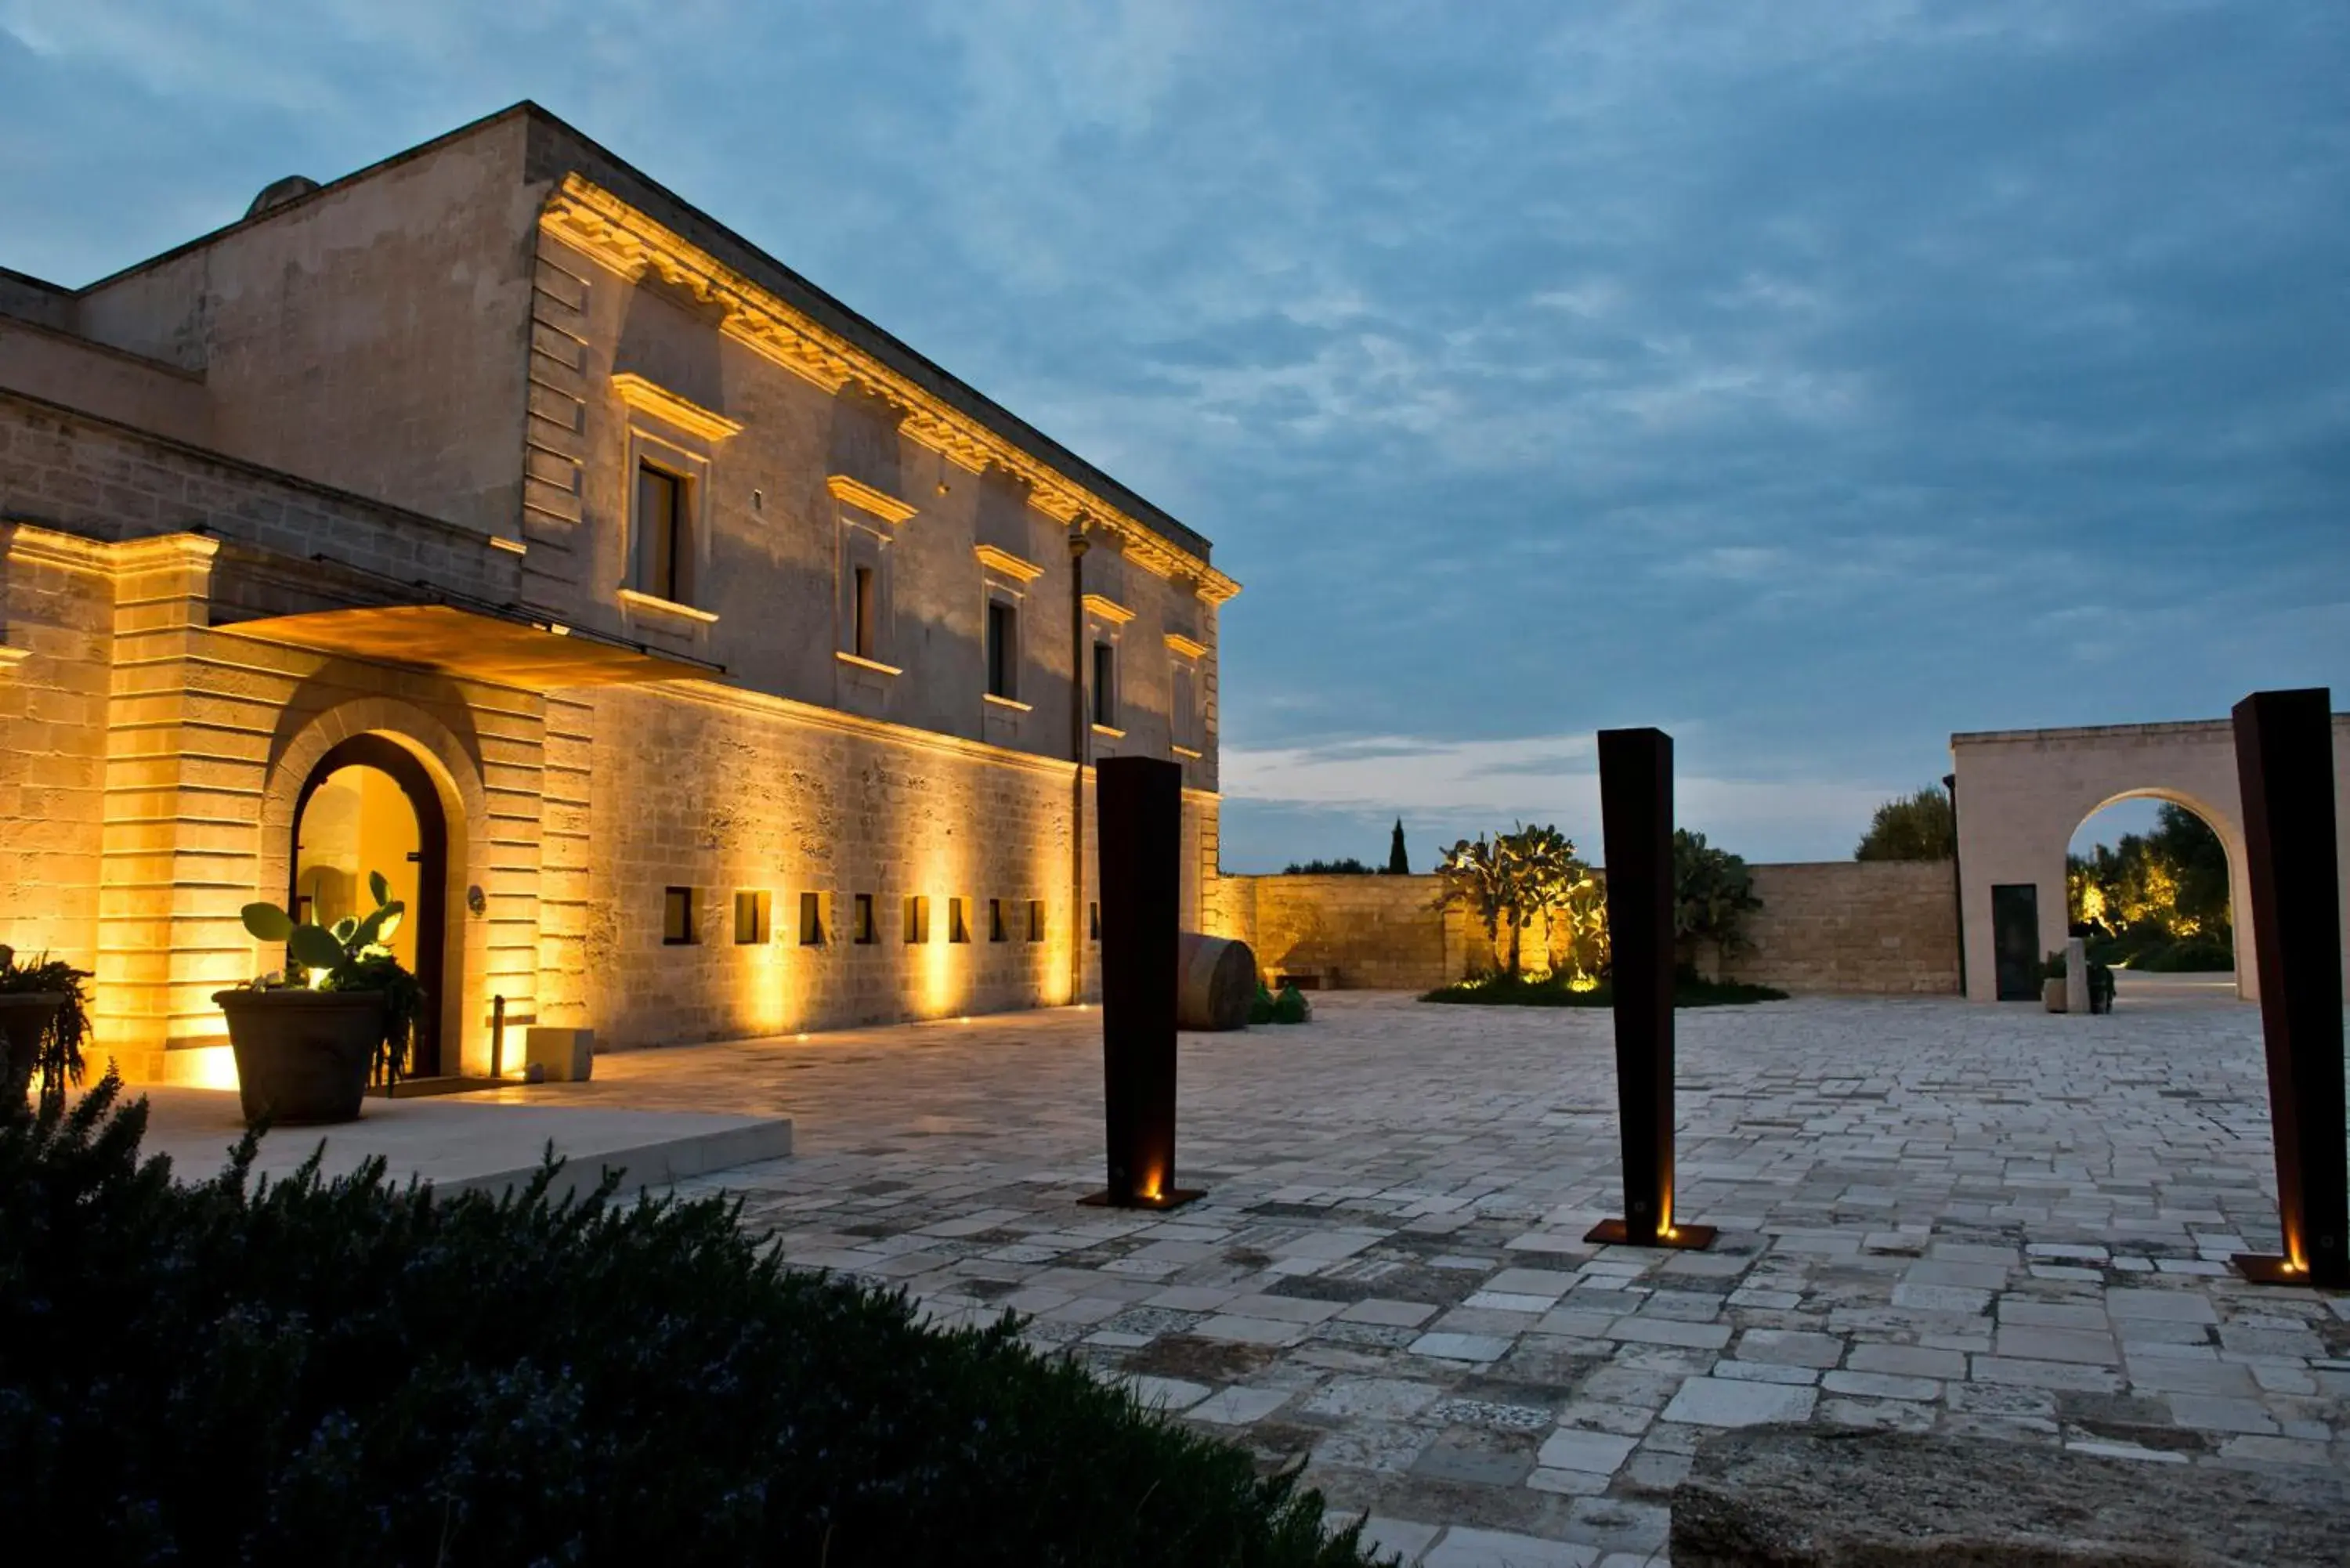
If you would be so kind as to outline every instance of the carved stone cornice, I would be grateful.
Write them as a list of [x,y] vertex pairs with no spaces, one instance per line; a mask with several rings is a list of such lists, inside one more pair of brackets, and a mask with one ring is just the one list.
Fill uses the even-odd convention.
[[895,524],[906,521],[916,514],[917,508],[872,486],[847,475],[834,474],[827,477],[826,485],[835,498]]
[[1087,612],[1114,625],[1123,625],[1134,619],[1135,610],[1097,593],[1089,593],[1083,596],[1081,604]]
[[1026,560],[997,546],[983,543],[973,545],[976,558],[983,568],[993,570],[1024,585],[1033,581],[1043,574],[1043,566]]
[[547,202],[540,221],[543,230],[632,282],[651,275],[719,313],[725,334],[829,392],[859,381],[900,409],[903,433],[974,473],[993,464],[1028,483],[1037,508],[1068,525],[1083,519],[1117,535],[1125,557],[1160,577],[1192,585],[1199,598],[1219,605],[1240,592],[1238,583],[1090,490],[821,324],[697,245],[575,172]]
[[629,408],[653,417],[706,441],[716,442],[738,433],[743,428],[739,422],[703,408],[636,373],[624,372],[612,375],[610,383]]

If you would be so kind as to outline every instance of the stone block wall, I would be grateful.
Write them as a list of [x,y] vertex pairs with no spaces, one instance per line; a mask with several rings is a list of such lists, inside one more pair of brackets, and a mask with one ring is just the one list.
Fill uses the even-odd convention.
[[1282,875],[1221,878],[1214,905],[1221,933],[1248,941],[1264,977],[1310,976],[1325,989],[1430,989],[1464,973],[1471,943],[1484,939],[1482,930],[1467,931],[1462,916],[1433,908],[1438,889],[1434,877]]
[[[317,574],[314,555],[407,582],[421,577],[501,602],[515,597],[519,557],[467,530],[342,491],[309,483],[26,394],[0,389],[0,520],[29,524],[96,541],[120,541],[199,530]],[[247,613],[273,613],[291,606],[273,603],[257,581]],[[205,618],[215,623],[234,617],[217,604]]]
[[[1949,863],[1828,863],[1753,865],[1755,888],[1765,908],[1748,918],[1752,948],[1727,963],[1700,961],[1707,971],[1799,993],[1953,994],[1958,991],[1958,941],[1954,882]],[[1433,876],[1278,876],[1224,877],[1212,883],[1207,902],[1211,931],[1249,940],[1263,975],[1311,972],[1327,988],[1427,990],[1492,966],[1509,934],[1505,925],[1498,945],[1465,912],[1435,909],[1439,883]],[[1538,928],[1526,935],[1528,962],[1545,939]]]
[[113,577],[105,550],[43,530],[0,524],[0,938],[28,960],[45,949],[85,970],[95,964],[98,942],[101,846],[106,820],[107,726],[115,618]]
[[1958,994],[1959,941],[1955,877],[1950,862],[1836,862],[1755,864],[1753,887],[1764,908],[1747,917],[1746,931],[1754,947],[1713,968],[1726,978],[1774,986],[1796,993]]
[[[1081,944],[1086,962],[1081,997],[1094,994],[1097,948],[1071,897],[1073,773],[1061,765],[920,732],[870,724],[827,709],[696,685],[660,691],[612,688],[588,701],[588,854],[562,847],[566,869],[547,878],[550,895],[585,884],[585,904],[548,910],[541,940],[560,1009],[588,1008],[602,1044],[616,1047],[742,1037],[1067,1003],[1072,998],[1072,944]],[[770,923],[764,941],[736,941],[735,895],[765,892]],[[665,891],[691,888],[694,940],[663,942]],[[873,898],[874,941],[854,940],[857,895]],[[1186,799],[1186,837],[1196,845],[1210,814],[1198,797]],[[907,899],[927,898],[927,936],[909,940]],[[804,894],[816,894],[820,925],[814,942],[801,921]],[[1028,940],[1028,901],[1045,906],[1044,940]],[[962,899],[968,941],[951,940],[953,899]],[[989,899],[1001,900],[1005,940],[992,940]],[[567,846],[573,813],[549,805],[550,821],[561,820]],[[1090,779],[1086,852],[1092,857]],[[1089,865],[1086,904],[1097,896]]]

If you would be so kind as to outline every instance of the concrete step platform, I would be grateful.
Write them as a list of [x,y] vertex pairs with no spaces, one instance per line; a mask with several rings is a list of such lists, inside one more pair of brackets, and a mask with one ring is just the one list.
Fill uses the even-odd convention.
[[[254,1173],[279,1179],[290,1173],[323,1144],[322,1170],[328,1176],[348,1174],[369,1158],[382,1157],[390,1178],[403,1184],[411,1175],[442,1191],[506,1190],[534,1178],[549,1146],[566,1163],[551,1191],[556,1196],[591,1191],[608,1168],[620,1170],[620,1191],[665,1187],[678,1180],[792,1154],[794,1128],[789,1117],[474,1102],[455,1096],[367,1100],[360,1120],[328,1127],[280,1127],[265,1136]],[[244,1128],[234,1092],[147,1085],[127,1092],[149,1100],[150,1120],[144,1152],[169,1155],[180,1180],[199,1180],[218,1173]]]

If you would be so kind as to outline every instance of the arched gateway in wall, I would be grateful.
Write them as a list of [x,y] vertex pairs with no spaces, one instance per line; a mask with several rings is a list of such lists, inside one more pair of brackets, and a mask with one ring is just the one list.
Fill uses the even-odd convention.
[[[2240,995],[2256,1000],[2258,981],[2244,857],[2244,834],[2232,725],[2222,719],[2183,722],[1961,733],[1951,736],[1958,822],[1959,863],[1967,996],[1976,1002],[2000,999],[2001,938],[2007,937],[2011,969],[2023,958],[2022,930],[2036,932],[2030,958],[2063,948],[2068,930],[2064,857],[2079,824],[2106,805],[2128,798],[2158,798],[2186,806],[2215,829],[2228,855]],[[2334,716],[2337,837],[2350,847],[2350,714]],[[2345,931],[2350,933],[2350,897],[2345,897]]]

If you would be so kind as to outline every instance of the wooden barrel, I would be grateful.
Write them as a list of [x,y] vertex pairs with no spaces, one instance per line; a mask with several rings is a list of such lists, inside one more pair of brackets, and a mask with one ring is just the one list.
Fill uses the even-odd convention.
[[1179,936],[1178,1028],[1198,1031],[1223,1031],[1245,1027],[1258,981],[1254,959],[1250,948],[1243,942],[1185,931]]

